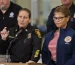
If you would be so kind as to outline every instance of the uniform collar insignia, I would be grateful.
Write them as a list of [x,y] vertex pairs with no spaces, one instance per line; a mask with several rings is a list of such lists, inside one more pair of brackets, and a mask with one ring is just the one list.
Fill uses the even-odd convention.
[[28,29],[25,29],[26,32],[28,32]]
[[17,29],[14,31],[19,31]]
[[31,33],[28,33],[27,39],[28,37],[28,39],[31,38]]

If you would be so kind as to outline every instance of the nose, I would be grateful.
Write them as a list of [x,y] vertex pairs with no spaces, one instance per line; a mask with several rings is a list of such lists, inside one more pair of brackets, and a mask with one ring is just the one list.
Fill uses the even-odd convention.
[[23,16],[21,19],[22,23],[24,20]]

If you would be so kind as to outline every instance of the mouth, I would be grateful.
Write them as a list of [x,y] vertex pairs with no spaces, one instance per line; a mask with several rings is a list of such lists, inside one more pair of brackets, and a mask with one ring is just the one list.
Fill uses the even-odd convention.
[[57,24],[63,23],[61,22],[54,22]]
[[19,24],[24,25],[26,23],[21,23]]

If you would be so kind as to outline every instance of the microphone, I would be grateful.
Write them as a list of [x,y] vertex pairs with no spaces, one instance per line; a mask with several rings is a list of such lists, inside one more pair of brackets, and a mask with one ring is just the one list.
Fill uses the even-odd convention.
[[10,43],[6,51],[6,62],[10,62],[11,61],[9,53],[9,49],[11,48],[12,43],[16,40],[18,35],[25,29],[23,27],[21,28],[20,29],[16,34],[14,39],[10,41]]
[[20,30],[16,33],[15,37],[16,37],[24,30],[23,26],[21,29],[20,27]]

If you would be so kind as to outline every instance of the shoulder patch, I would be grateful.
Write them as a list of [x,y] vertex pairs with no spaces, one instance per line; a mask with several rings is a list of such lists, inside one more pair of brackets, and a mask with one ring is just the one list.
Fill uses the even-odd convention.
[[34,57],[38,57],[40,50],[36,50]]
[[35,29],[35,32],[39,38],[41,38],[41,34],[39,30],[40,29]]

